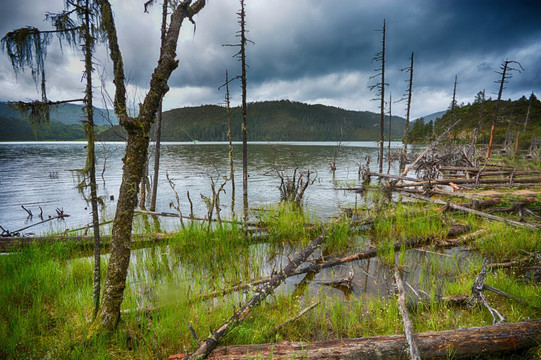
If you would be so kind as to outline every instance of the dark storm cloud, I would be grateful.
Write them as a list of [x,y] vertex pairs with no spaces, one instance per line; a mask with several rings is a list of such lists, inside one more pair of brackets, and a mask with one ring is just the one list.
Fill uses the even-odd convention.
[[[414,117],[446,109],[451,99],[454,76],[458,76],[457,94],[460,102],[472,101],[475,93],[486,88],[488,95],[497,92],[497,74],[501,61],[508,58],[519,61],[526,71],[515,73],[504,93],[504,97],[517,97],[532,91],[541,92],[541,9],[537,1],[484,0],[480,1],[398,0],[369,1],[361,0],[247,0],[247,37],[256,43],[247,47],[249,101],[287,98],[298,101],[317,102],[358,110],[377,110],[377,103],[369,100],[376,96],[368,90],[368,85],[377,81],[369,79],[379,65],[371,60],[381,48],[381,28],[385,18],[387,26],[387,80],[395,100],[405,92],[407,75],[399,69],[408,66],[411,52],[415,50],[414,95]],[[232,78],[240,73],[240,62],[233,56],[239,49],[222,45],[237,43],[239,1],[227,0],[212,0],[195,19],[197,27],[187,22],[183,26],[178,49],[179,67],[170,79],[170,92],[164,100],[166,108],[222,102],[224,94],[216,89],[224,82],[226,69]],[[147,15],[142,12],[142,1],[113,1],[127,76],[135,87],[147,88],[158,57],[160,9],[157,5]],[[2,4],[0,15],[8,22],[0,24],[3,33],[13,27],[42,21],[44,12],[53,3],[30,0]],[[49,52],[49,61],[59,65],[66,62],[65,57]],[[5,59],[0,59],[0,79],[9,79]],[[54,69],[49,78],[51,86],[62,71],[48,65],[48,69]],[[238,104],[239,83],[231,85],[233,101]],[[78,88],[77,80],[64,81],[65,87]],[[102,47],[98,52],[99,57],[106,59],[106,49]],[[0,98],[7,95],[0,90]],[[403,111],[400,104],[395,111]],[[101,64],[111,65],[104,59]]]

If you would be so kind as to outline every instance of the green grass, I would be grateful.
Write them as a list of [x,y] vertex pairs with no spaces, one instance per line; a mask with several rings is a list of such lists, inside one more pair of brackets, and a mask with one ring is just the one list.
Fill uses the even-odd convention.
[[[159,245],[132,251],[123,310],[147,309],[124,314],[116,332],[86,339],[92,316],[92,298],[93,258],[81,257],[81,249],[67,243],[28,246],[13,254],[0,257],[0,358],[108,359],[113,358],[132,359],[165,358],[169,355],[195,349],[197,345],[188,328],[188,321],[202,340],[228,319],[255,292],[251,289],[235,292],[204,301],[195,301],[200,295],[223,290],[235,284],[268,275],[273,269],[277,271],[325,227],[297,208],[281,204],[259,212],[270,236],[265,239],[245,237],[240,227],[230,224],[207,231],[207,225],[190,224]],[[523,258],[534,259],[540,248],[539,233],[513,229],[505,225],[489,224],[489,234],[471,243],[476,252],[445,252],[430,248],[431,253],[402,249],[396,252],[390,248],[395,242],[413,237],[433,235],[442,238],[453,223],[470,224],[475,230],[488,224],[473,217],[452,213],[442,215],[431,207],[423,208],[397,204],[376,219],[373,230],[367,229],[360,232],[350,229],[348,219],[335,221],[321,252],[326,258],[339,257],[365,249],[368,241],[378,248],[379,258],[371,260],[372,269],[385,269],[399,265],[410,301],[418,300],[411,287],[424,299],[409,310],[416,332],[488,325],[493,319],[484,307],[453,307],[437,302],[440,296],[468,294],[485,257],[495,260]],[[221,345],[256,343],[275,341],[309,341],[403,333],[402,323],[394,294],[384,291],[393,287],[392,275],[364,275],[358,263],[352,263],[356,273],[354,293],[351,297],[312,281],[304,288],[296,279],[281,287],[258,306],[221,341]],[[486,283],[523,300],[519,303],[487,292],[487,300],[510,321],[540,317],[541,287],[523,272],[511,269],[493,271],[488,274]],[[304,316],[273,333],[269,331],[317,301],[318,305]],[[334,270],[316,275],[316,280],[327,279],[339,272]],[[365,281],[373,284],[377,290],[366,294],[362,288]],[[108,256],[102,255],[102,279],[105,275]]]

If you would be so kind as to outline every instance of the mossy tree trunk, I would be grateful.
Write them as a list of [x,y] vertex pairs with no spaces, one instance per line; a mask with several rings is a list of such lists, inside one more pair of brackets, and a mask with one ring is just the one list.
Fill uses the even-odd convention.
[[135,118],[127,116],[126,103],[126,92],[122,56],[118,43],[115,25],[110,4],[108,0],[101,0],[102,20],[108,36],[110,55],[114,68],[114,82],[116,87],[115,100],[115,111],[120,120],[120,124],[126,129],[128,136],[124,159],[123,174],[112,232],[111,253],[104,288],[103,300],[90,332],[90,337],[101,329],[110,330],[115,328],[120,318],[120,307],[123,299],[130,257],[131,235],[134,212],[137,203],[138,187],[143,175],[143,169],[148,153],[150,127],[154,121],[162,99],[168,90],[167,82],[172,73],[179,65],[176,59],[176,49],[181,26],[186,17],[191,20],[205,5],[205,0],[198,0],[191,6],[192,0],[187,0],[179,4],[172,13],[170,23],[160,53],[160,58],[150,81],[150,88],[143,102],[140,106],[139,116]]

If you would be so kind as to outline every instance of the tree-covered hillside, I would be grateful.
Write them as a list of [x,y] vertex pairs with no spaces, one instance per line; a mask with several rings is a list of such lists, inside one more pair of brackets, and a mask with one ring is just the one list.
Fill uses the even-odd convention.
[[[51,107],[50,116],[50,121],[66,124],[80,124],[82,120],[86,120],[86,117],[82,110],[83,105],[71,104],[67,103],[65,104],[61,104],[55,107]],[[119,123],[117,118],[112,110],[108,111],[98,108],[94,108],[94,121],[96,125],[108,125],[112,124],[115,125]],[[25,116],[12,108],[7,102],[0,102],[0,116],[25,119]]]
[[[485,100],[481,91],[473,102],[466,105],[456,105],[452,116],[450,109],[441,117],[433,121],[426,122],[421,118],[412,123],[410,130],[410,140],[416,142],[425,142],[445,131],[451,123],[453,118],[460,121],[450,132],[451,137],[459,140],[470,141],[472,133],[479,128],[478,143],[488,143],[496,102],[492,99]],[[517,100],[501,100],[499,114],[496,122],[494,142],[501,145],[506,141],[515,143],[518,131],[520,131],[519,146],[524,149],[531,143],[532,137],[541,138],[541,103],[533,93],[528,99],[525,95]],[[530,107],[526,129],[525,123],[528,111]]]
[[[49,124],[36,125],[34,129],[25,115],[17,111],[5,102],[0,102],[0,124],[1,128],[0,137],[0,141],[53,141],[84,140],[85,136],[81,121],[85,120],[85,116],[82,110],[82,105],[70,104],[62,104],[51,110]],[[112,111],[108,112],[103,109],[95,108],[94,117],[96,125],[96,133],[105,130],[107,125],[119,123]]]
[[[311,105],[285,100],[250,103],[248,107],[248,136],[251,141],[337,141],[341,139],[345,141],[377,140],[379,135],[379,115],[374,113],[344,110],[339,108],[321,105]],[[162,141],[227,141],[227,116],[225,107],[213,105],[205,105],[197,107],[180,108],[164,112],[162,123]],[[239,107],[231,108],[233,139],[237,141],[241,139],[241,111]],[[392,139],[400,139],[403,135],[405,122],[403,118],[393,116],[392,125]],[[120,130],[116,127],[100,134],[99,138],[103,140],[118,140],[122,138]]]
[[19,118],[0,116],[0,141],[52,141],[85,140],[85,135],[82,126],[79,124],[64,124],[57,122],[51,122],[48,124],[44,124],[36,125],[35,129],[33,129],[31,124],[24,120]]

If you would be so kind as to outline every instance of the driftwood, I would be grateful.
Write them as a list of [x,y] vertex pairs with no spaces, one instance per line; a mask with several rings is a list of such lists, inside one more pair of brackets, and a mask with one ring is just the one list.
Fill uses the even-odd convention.
[[288,277],[293,273],[295,269],[311,255],[324,241],[328,232],[326,231],[315,239],[302,251],[292,260],[288,264],[283,270],[271,277],[270,281],[260,288],[256,289],[256,294],[238,310],[223,324],[200,344],[200,346],[194,353],[185,355],[184,359],[191,359],[206,358],[213,350],[217,346],[219,342],[233,326],[244,319],[251,311],[255,307],[271,293]]
[[535,202],[536,200],[533,198],[525,198],[515,202],[512,206],[506,207],[501,207],[488,210],[491,212],[522,212],[526,206]]
[[349,270],[348,276],[333,280],[329,281],[319,281],[318,284],[327,286],[343,288],[350,290],[352,289],[352,282],[355,274],[354,271],[353,267],[350,267],[350,272]]
[[434,199],[424,196],[413,194],[404,193],[404,195],[412,198],[429,202],[442,205],[452,209],[470,213],[492,220],[504,222],[510,225],[517,227],[523,227],[528,228],[532,230],[539,230],[540,226],[532,224],[524,223],[500,217],[483,212],[473,209],[440,200]]
[[457,238],[451,239],[447,239],[438,240],[435,244],[436,247],[441,248],[446,248],[459,246],[474,240],[480,236],[481,236],[487,233],[489,231],[486,229],[481,229],[472,233],[461,236]]
[[398,298],[397,300],[399,307],[404,326],[404,331],[407,343],[408,343],[408,349],[412,360],[420,360],[421,358],[417,343],[414,337],[414,331],[413,326],[409,317],[408,311],[406,305],[406,299],[405,292],[402,280],[399,272],[397,268],[394,269],[394,274],[396,286],[398,293]]
[[[313,272],[317,272],[323,269],[340,265],[353,261],[369,259],[377,256],[377,249],[371,249],[338,259],[330,260],[326,262],[318,264],[312,264],[292,272],[290,276],[294,276]],[[198,297],[193,301],[199,301],[206,300],[227,294],[236,291],[248,288],[265,283],[270,281],[271,277],[266,277],[239,284],[223,290],[205,294]],[[394,251],[399,251],[403,248],[408,249],[425,245],[431,243],[435,238],[433,235],[428,237],[418,237],[409,239],[403,242],[398,242],[394,244]],[[449,230],[446,237],[454,237],[470,230],[472,226],[468,225],[452,225]]]
[[500,203],[501,203],[501,199],[495,198],[491,198],[493,199],[481,200],[472,200],[472,202],[471,203],[461,204],[461,206],[468,208],[479,210],[480,209],[489,207],[494,206]]
[[487,300],[483,293],[485,283],[487,268],[487,261],[485,258],[480,272],[474,283],[472,285],[471,289],[472,295],[468,301],[468,306],[472,307],[476,304],[480,303],[484,305],[489,311],[493,317],[493,322],[494,324],[503,322],[505,319],[499,312],[497,309],[493,308],[489,305]]
[[276,332],[290,323],[299,319],[300,318],[309,311],[316,307],[319,303],[319,301],[315,302],[315,303],[304,309],[298,314],[294,317],[290,319],[289,319],[282,323],[276,326],[267,333],[267,338],[274,334]]
[[[172,217],[179,218],[179,213],[162,212],[143,210],[135,210],[135,213],[153,215],[167,217]],[[201,221],[208,221],[209,219],[205,217],[197,217],[186,215],[182,215],[182,219],[187,219]],[[238,223],[238,222],[227,220],[220,219],[222,223]],[[262,224],[258,223],[249,223],[246,225],[256,227]],[[212,221],[218,221],[216,220],[212,219]]]
[[[476,184],[477,182],[475,178],[469,179],[462,178],[464,179],[436,179],[424,181],[419,181],[415,182],[394,184],[393,187],[397,188],[410,187],[423,186],[428,184],[435,185],[449,185],[449,183],[459,184]],[[524,178],[512,178],[514,179],[506,178],[497,178],[483,179],[479,181],[479,184],[504,184],[512,182],[513,183],[541,183],[541,177],[526,177]]]
[[480,173],[483,175],[505,175],[510,174],[519,175],[536,174],[540,174],[540,171],[520,170],[516,170],[511,168],[507,169],[503,168],[494,169],[486,168],[465,167],[449,166],[440,166],[439,169],[441,171],[452,171],[468,173]]
[[[361,338],[320,341],[308,343],[302,342],[284,342],[273,344],[223,346],[214,350],[208,359],[219,360],[244,360],[249,358],[270,359],[306,359],[310,360],[339,359],[404,359],[408,356],[405,350],[406,342],[404,335],[388,335]],[[482,356],[484,357],[509,352],[519,352],[538,345],[541,340],[541,320],[530,320],[514,323],[510,323],[435,332],[416,333],[416,338],[419,349],[423,355],[423,359],[441,359]],[[180,360],[184,358],[184,354],[170,356],[168,360]]]

